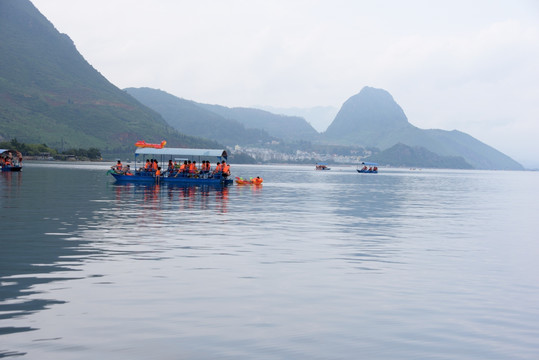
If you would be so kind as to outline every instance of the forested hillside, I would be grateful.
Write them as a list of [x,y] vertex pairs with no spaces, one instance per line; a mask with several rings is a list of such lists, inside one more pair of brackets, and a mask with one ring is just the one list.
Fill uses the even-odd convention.
[[135,141],[143,139],[150,142],[166,139],[171,146],[200,147],[218,146],[212,142],[183,135],[167,124],[158,113],[144,106],[128,94],[114,86],[85,60],[67,35],[59,33],[49,21],[27,0],[0,0],[0,89],[0,141],[15,138],[26,143],[45,143],[49,146],[59,148],[97,147],[106,152],[131,150]]

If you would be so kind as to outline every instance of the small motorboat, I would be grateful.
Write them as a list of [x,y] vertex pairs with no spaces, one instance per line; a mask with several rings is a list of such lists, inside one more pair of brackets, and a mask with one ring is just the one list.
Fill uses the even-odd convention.
[[332,169],[328,167],[326,163],[317,163],[315,167],[315,170],[330,170]]
[[358,164],[357,171],[359,173],[378,173],[378,164],[373,162],[362,162],[359,166]]

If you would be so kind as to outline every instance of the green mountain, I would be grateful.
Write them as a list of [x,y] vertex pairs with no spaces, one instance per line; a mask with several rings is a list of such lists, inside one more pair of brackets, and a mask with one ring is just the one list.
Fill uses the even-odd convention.
[[165,139],[170,146],[197,147],[214,147],[219,145],[214,142],[186,136],[173,129],[158,113],[144,106],[128,94],[112,84],[97,71],[83,58],[67,35],[59,33],[49,21],[27,0],[0,0],[0,89],[0,141],[14,138],[27,143],[45,143],[49,146],[57,148],[98,147],[104,152],[132,151],[134,142],[141,140],[154,143]]
[[145,88],[127,88],[125,91],[147,106],[161,114],[166,121],[176,129],[186,134],[203,137],[215,140],[230,146],[237,145],[250,145],[264,143],[274,140],[282,140],[290,142],[303,141],[316,141],[321,135],[303,118],[295,116],[277,115],[264,110],[237,107],[233,108],[217,105],[205,104],[179,98],[160,90]]
[[295,116],[303,118],[316,130],[319,132],[324,132],[335,117],[339,109],[332,106],[316,106],[307,108],[293,107],[286,108],[270,106],[254,106],[257,108],[276,114],[280,114],[290,116]]
[[[442,157],[460,157],[474,168],[479,169],[520,170],[524,169],[519,163],[493,148],[466,134],[459,131],[427,130],[420,129],[410,124],[402,108],[395,102],[390,94],[385,90],[366,87],[357,94],[348,99],[343,105],[332,123],[322,135],[325,142],[333,143],[355,145],[366,147],[376,147],[383,151],[399,143],[413,147],[422,147],[435,154]],[[414,166],[426,166],[421,163]]]
[[124,90],[143,104],[156,111],[166,120],[168,124],[184,134],[212,139],[228,146],[241,145],[251,145],[269,142],[275,139],[262,129],[251,128],[247,129],[241,122],[233,119],[226,118],[215,112],[208,110],[205,106],[192,101],[179,98],[163,91],[149,88],[128,88]]
[[369,160],[385,165],[389,165],[397,167],[416,167],[418,166],[428,168],[463,169],[470,169],[474,168],[461,157],[453,156],[440,156],[430,151],[423,147],[415,146],[411,147],[400,143],[372,156]]

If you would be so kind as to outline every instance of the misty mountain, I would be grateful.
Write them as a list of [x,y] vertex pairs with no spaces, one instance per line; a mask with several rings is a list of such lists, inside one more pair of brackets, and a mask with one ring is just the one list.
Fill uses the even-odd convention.
[[463,157],[451,156],[441,156],[430,151],[423,147],[415,146],[409,146],[399,143],[379,153],[372,156],[369,160],[383,164],[390,165],[396,167],[415,167],[419,166],[427,168],[461,169],[474,169],[471,165],[465,161]]
[[502,153],[467,134],[456,130],[450,131],[432,129],[426,130],[420,129],[410,124],[404,112],[387,91],[369,87],[365,87],[357,94],[349,98],[343,105],[332,123],[323,135],[323,140],[332,143],[356,145],[366,147],[376,147],[383,151],[399,143],[413,147],[422,147],[439,156],[452,157],[460,157],[477,169],[489,169],[522,170],[523,168],[520,164]]
[[318,106],[307,108],[291,107],[293,108],[285,108],[266,106],[254,106],[257,108],[276,114],[301,117],[305,119],[312,127],[320,133],[326,131],[328,127],[334,119],[339,109],[332,106]]
[[161,114],[166,121],[176,129],[186,134],[212,139],[230,146],[237,145],[250,145],[268,142],[274,140],[297,141],[309,141],[319,139],[319,134],[302,117],[278,115],[266,111],[252,108],[243,108],[239,107],[231,108],[219,105],[205,104],[183,99],[159,90],[147,88],[129,88],[124,90],[146,106],[147,106]]
[[186,136],[173,129],[158,113],[144,106],[128,94],[112,84],[89,64],[77,50],[73,42],[66,34],[62,34],[27,0],[0,0],[0,89],[0,141],[15,138],[26,143],[43,143],[56,148],[98,147],[104,152],[132,150],[134,142],[141,140],[156,142],[166,139],[170,146],[201,147],[218,147],[218,143]]
[[262,129],[252,128],[248,129],[239,121],[232,119],[226,118],[212,111],[207,110],[205,106],[193,101],[182,99],[163,91],[149,88],[128,88],[124,90],[142,103],[160,114],[166,120],[168,124],[184,134],[211,139],[219,142],[228,146],[241,145],[249,145],[269,142],[275,139]]
[[206,109],[222,116],[227,119],[232,119],[241,122],[246,128],[253,129],[262,129],[274,137],[288,141],[315,141],[319,139],[320,135],[304,118],[293,116],[278,115],[260,109],[237,107],[231,108],[218,105],[198,104]]

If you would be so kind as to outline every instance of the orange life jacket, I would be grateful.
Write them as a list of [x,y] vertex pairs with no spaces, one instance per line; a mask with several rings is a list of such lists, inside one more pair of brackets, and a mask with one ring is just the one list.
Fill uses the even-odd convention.
[[226,174],[226,173],[230,173],[230,165],[226,164],[223,166],[222,167],[221,171]]

